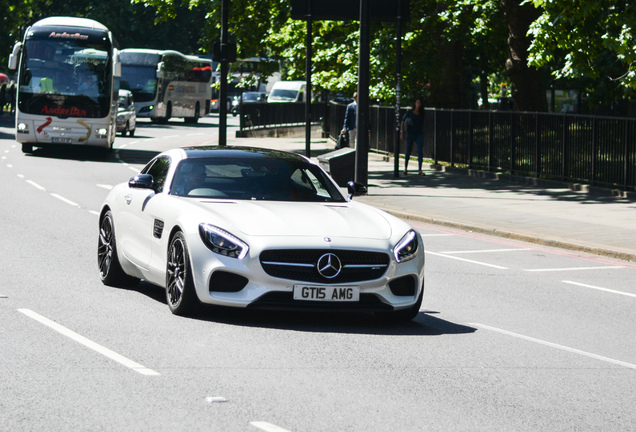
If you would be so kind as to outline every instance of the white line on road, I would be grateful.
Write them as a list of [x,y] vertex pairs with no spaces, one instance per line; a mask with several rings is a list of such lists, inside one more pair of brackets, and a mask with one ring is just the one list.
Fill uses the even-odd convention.
[[157,372],[152,370],[94,342],[51,320],[29,309],[18,309],[18,311],[41,323],[79,343],[141,374],[151,376],[156,376],[161,375]]
[[532,251],[532,249],[518,248],[514,248],[516,249],[503,249],[481,250],[476,250],[454,251],[447,251],[441,252],[439,253],[448,254],[460,254],[483,253],[492,253],[505,252],[528,251]]
[[600,287],[598,287],[586,284],[569,281],[564,280],[563,283],[575,285],[588,288],[602,291],[632,297],[636,298],[636,294],[627,293],[625,292],[608,289]]
[[497,328],[477,323],[470,323],[469,325],[480,328],[496,332],[524,340],[544,345],[550,347],[581,355],[598,360],[629,368],[636,369],[636,364],[633,364],[617,360],[580,350],[554,343],[526,336]]
[[30,184],[38,189],[42,191],[46,191],[46,189],[42,186],[36,183],[31,180],[26,180],[27,183]]
[[107,190],[111,190],[113,187],[112,185],[98,184],[96,186]]
[[288,430],[269,423],[267,422],[257,421],[256,421],[249,423],[253,426],[257,427],[257,428],[267,432],[289,432]]
[[450,236],[454,236],[454,234],[445,234],[442,233],[438,234],[421,234],[422,237],[441,237]]
[[425,253],[448,258],[462,261],[471,263],[485,266],[503,270],[507,270],[507,267],[497,266],[498,265],[489,264],[472,260],[457,257],[440,253],[435,253],[427,250]]
[[78,204],[59,195],[54,193],[51,193],[51,197],[52,196],[62,201],[63,202],[72,206],[79,207],[79,204]]
[[615,269],[623,269],[626,267],[616,266],[598,266],[594,267],[585,267],[563,268],[539,269],[525,269],[525,271],[530,272],[546,272],[567,271],[590,270]]

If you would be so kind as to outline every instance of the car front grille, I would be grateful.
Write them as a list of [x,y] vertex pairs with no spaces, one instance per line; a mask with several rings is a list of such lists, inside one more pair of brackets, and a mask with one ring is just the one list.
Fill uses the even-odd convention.
[[[364,251],[321,249],[286,249],[284,250],[267,250],[262,252],[260,256],[261,265],[267,274],[274,277],[311,283],[332,284],[353,283],[379,279],[386,273],[389,263],[389,255],[385,253]],[[331,257],[335,267],[339,267],[340,271],[335,275],[325,272],[321,273],[318,268],[319,262],[323,263]]]

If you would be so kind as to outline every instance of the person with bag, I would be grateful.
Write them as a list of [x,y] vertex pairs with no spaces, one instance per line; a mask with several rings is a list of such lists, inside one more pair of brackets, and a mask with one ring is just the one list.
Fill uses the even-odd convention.
[[425,113],[423,105],[422,99],[418,97],[415,101],[411,109],[404,116],[401,124],[400,133],[401,140],[405,142],[406,146],[405,151],[405,160],[404,175],[408,175],[408,165],[412,149],[414,143],[416,144],[418,161],[418,175],[425,175],[422,170],[423,158],[423,139],[424,117]]
[[343,138],[343,144],[346,142],[344,146],[349,147],[351,143],[353,148],[355,145],[356,138],[357,104],[357,91],[353,95],[354,101],[347,105],[344,122],[343,128],[340,135],[341,135],[338,140],[338,144],[340,147],[341,139],[340,139],[344,134],[347,138]]

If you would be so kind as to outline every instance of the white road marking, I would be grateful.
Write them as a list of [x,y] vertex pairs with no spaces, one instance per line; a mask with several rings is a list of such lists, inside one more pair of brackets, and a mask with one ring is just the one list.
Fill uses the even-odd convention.
[[141,374],[151,376],[156,376],[160,375],[158,372],[154,371],[119,354],[92,341],[53,321],[28,309],[18,309],[18,311],[41,323],[79,343]]
[[213,403],[221,403],[229,401],[225,398],[220,396],[208,396],[210,397],[206,397],[206,402]]
[[291,432],[287,430],[267,422],[257,421],[253,421],[255,422],[250,422],[250,425],[257,427],[257,428],[267,432]]
[[9,168],[13,168],[13,166],[14,165],[10,164],[5,165]]
[[42,186],[36,183],[31,180],[27,180],[25,181],[38,189],[42,191],[46,191],[46,189]]
[[518,248],[514,248],[516,249],[503,249],[481,250],[475,250],[453,251],[447,251],[441,252],[439,253],[448,254],[461,254],[484,253],[490,253],[507,252],[526,251],[530,251],[533,249]]
[[563,283],[575,285],[588,288],[602,291],[632,297],[636,298],[636,294],[627,293],[625,292],[608,289],[600,287],[598,287],[586,284],[569,281],[564,280]]
[[89,210],[89,214],[90,213],[94,215],[99,216],[100,213],[96,211],[92,210]]
[[454,236],[454,234],[446,234],[440,233],[438,234],[421,234],[422,237],[439,237]]
[[573,353],[617,365],[629,368],[636,369],[636,364],[629,363],[617,360],[591,353],[573,348],[558,344],[534,338],[516,333],[493,327],[477,323],[469,323],[469,325],[480,328],[500,333],[506,335],[554,348]]
[[434,255],[453,259],[471,263],[485,266],[503,270],[507,270],[507,267],[504,267],[486,263],[481,262],[462,258],[456,257],[455,256],[432,252],[427,250],[425,253]]
[[615,269],[623,269],[626,267],[616,266],[598,266],[594,267],[584,267],[562,268],[540,269],[525,269],[525,271],[530,272],[546,272],[567,271],[590,270]]
[[61,196],[57,194],[53,193],[50,195],[72,206],[79,207],[79,204],[76,203]]
[[202,133],[190,133],[192,134],[187,134],[187,136],[196,136],[205,135]]
[[98,184],[96,186],[107,190],[111,190],[113,187],[112,185]]

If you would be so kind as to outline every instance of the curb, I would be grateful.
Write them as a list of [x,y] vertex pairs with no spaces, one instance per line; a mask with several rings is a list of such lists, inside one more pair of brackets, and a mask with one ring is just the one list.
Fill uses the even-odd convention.
[[456,229],[526,242],[551,247],[574,251],[587,253],[630,262],[636,262],[636,253],[609,249],[601,247],[581,244],[561,239],[545,238],[509,231],[504,231],[492,226],[482,226],[430,217],[401,211],[388,207],[375,204],[373,205],[392,215],[402,219],[443,226]]

